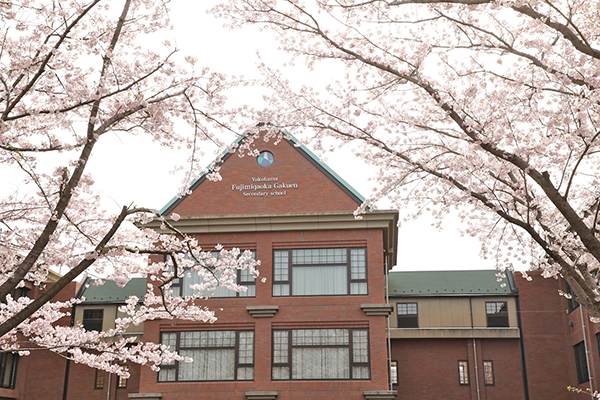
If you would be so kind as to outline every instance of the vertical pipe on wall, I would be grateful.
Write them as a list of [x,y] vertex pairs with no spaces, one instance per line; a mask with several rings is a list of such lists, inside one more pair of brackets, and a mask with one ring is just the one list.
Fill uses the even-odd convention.
[[579,306],[580,312],[582,330],[584,346],[585,354],[586,365],[588,370],[589,384],[590,388],[590,392],[592,399],[596,398],[594,394],[592,370],[591,371],[588,352],[588,347],[586,331],[586,327],[583,315],[582,306]]
[[481,400],[480,393],[479,379],[478,368],[478,362],[477,355],[476,342],[475,338],[472,339],[473,343],[474,360],[475,368],[475,377],[477,396],[477,400]]
[[[391,347],[390,324],[390,313],[386,317],[386,334],[388,355],[388,377],[389,389],[393,391],[393,385],[391,373],[392,373],[391,366]],[[385,298],[386,304],[389,304],[389,275],[387,257],[387,253],[385,249],[383,249],[384,257],[385,283]],[[398,368],[398,366],[395,367]],[[398,369],[395,370],[398,371]]]
[[526,364],[525,350],[524,343],[524,337],[521,316],[520,299],[518,289],[515,284],[511,274],[509,274],[509,283],[511,283],[511,290],[515,293],[517,314],[517,321],[519,332],[519,342],[521,357],[522,374],[524,394],[525,400],[529,400],[529,391]]
[[111,381],[112,373],[109,373],[108,375],[107,392],[106,400],[110,400],[111,386]]

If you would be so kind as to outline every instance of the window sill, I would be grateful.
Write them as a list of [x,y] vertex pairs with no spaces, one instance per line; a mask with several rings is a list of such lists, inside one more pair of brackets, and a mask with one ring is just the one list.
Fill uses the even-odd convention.
[[247,400],[274,400],[278,397],[278,392],[276,391],[246,391],[245,394]]
[[396,390],[371,390],[369,391],[363,391],[363,396],[364,396],[366,400],[392,400],[396,398],[397,392]]
[[158,400],[162,399],[163,395],[162,393],[131,393],[127,395],[129,399],[148,400]]

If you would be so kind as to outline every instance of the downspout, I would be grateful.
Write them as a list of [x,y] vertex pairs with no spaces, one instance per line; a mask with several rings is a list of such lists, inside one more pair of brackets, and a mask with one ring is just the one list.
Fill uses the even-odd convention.
[[[393,390],[393,385],[391,373],[391,346],[390,323],[390,313],[386,317],[386,334],[387,338],[388,360],[388,375],[389,390]],[[389,304],[389,275],[387,257],[387,253],[385,249],[383,249],[384,253],[384,259],[385,281],[385,298],[386,304]],[[398,366],[395,367],[398,368]]]
[[519,291],[515,284],[513,279],[512,274],[507,274],[509,282],[511,286],[511,291],[515,292],[516,305],[517,317],[517,321],[519,332],[519,341],[521,357],[522,375],[524,395],[524,400],[529,400],[528,379],[527,374],[525,353],[524,342],[523,330],[521,317],[521,313]]
[[477,395],[477,400],[481,400],[480,393],[479,379],[478,370],[477,349],[476,351],[476,342],[475,338],[472,339],[473,343],[474,358],[475,370],[475,376]]
[[515,289],[517,308],[517,324],[519,328],[519,347],[521,350],[521,374],[523,378],[523,393],[525,396],[525,400],[529,400],[529,383],[527,379],[527,366],[525,362],[525,343],[523,343],[523,325],[521,322],[521,302],[519,298],[519,289]]
[[589,383],[590,388],[590,392],[592,399],[596,398],[594,394],[592,370],[591,371],[588,352],[587,336],[586,333],[586,327],[583,315],[582,308],[580,305],[580,313],[582,329],[583,338],[585,354],[586,363],[588,371]]
[[107,392],[106,400],[110,400],[111,386],[111,381],[112,373],[109,373],[108,375]]
[[[70,363],[71,359],[67,358],[66,362],[64,383],[63,390],[63,395],[62,399],[67,400],[68,392],[68,388],[70,373]],[[75,297],[77,299],[81,298],[85,290],[86,286],[92,279],[88,276],[84,280]],[[76,309],[75,303],[72,307],[71,314],[70,327],[74,326],[75,315]]]

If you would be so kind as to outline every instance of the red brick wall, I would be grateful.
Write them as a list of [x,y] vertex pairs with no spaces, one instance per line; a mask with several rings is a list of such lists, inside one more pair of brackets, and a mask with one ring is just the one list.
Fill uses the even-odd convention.
[[[393,388],[398,390],[397,399],[443,400],[453,400],[478,399],[475,369],[475,355],[473,347],[473,339],[405,339],[392,341],[392,359],[398,361],[399,384]],[[518,339],[476,339],[477,363],[479,382],[479,399],[484,400],[523,400],[524,396],[521,374]],[[484,386],[482,360],[493,360],[495,386]],[[468,360],[470,385],[459,385],[458,366],[459,361]]]
[[[515,281],[519,290],[524,338],[525,351],[530,397],[533,400],[550,398],[559,400],[563,399],[567,400],[585,398],[567,391],[567,385],[586,388],[588,384],[578,384],[574,356],[573,345],[583,340],[581,325],[580,307],[569,314],[566,312],[568,308],[567,300],[558,294],[558,290],[566,291],[566,285],[563,280],[547,279],[542,278],[538,272],[531,272],[533,280],[529,282],[522,278],[520,273],[515,273]],[[589,354],[593,378],[600,377],[597,370],[599,362],[595,333],[595,327],[588,321],[584,311],[584,321],[587,326],[587,337],[589,348]],[[569,322],[573,322],[573,327],[569,326]]]
[[[59,356],[46,350],[40,350],[38,351],[32,351],[29,356],[20,357],[17,368],[16,389],[21,394],[17,397],[22,400],[45,399],[62,399],[66,361]],[[56,301],[64,301],[73,298],[79,289],[80,284],[76,282],[71,282],[53,299]],[[28,294],[29,297],[36,297],[48,288],[52,286],[52,282],[38,287],[34,287]],[[70,316],[65,316],[59,320],[58,324],[65,325],[70,325]]]
[[109,373],[105,374],[104,388],[100,389],[94,389],[95,382],[96,370],[84,365],[71,363],[68,393],[68,400],[127,400],[129,393],[138,393],[139,389],[139,379],[141,366],[134,364],[129,364],[130,377],[125,388],[117,388],[118,379],[117,375],[111,375],[109,380]]
[[[145,393],[159,392],[164,394],[163,400],[189,399],[200,390],[205,400],[245,398],[243,392],[251,390],[277,390],[281,399],[364,399],[362,390],[386,390],[388,384],[385,318],[380,316],[367,317],[359,306],[364,303],[384,303],[383,242],[381,230],[365,229],[361,230],[347,230],[245,233],[241,234],[212,234],[199,237],[199,242],[208,245],[218,243],[256,248],[256,256],[262,263],[260,268],[261,276],[268,280],[264,283],[257,281],[256,298],[209,299],[204,303],[210,308],[216,310],[219,321],[212,326],[206,324],[163,321],[145,322],[144,341],[158,341],[160,331],[253,328],[255,332],[255,379],[251,382],[157,383],[157,374],[146,368],[141,373],[140,392]],[[311,328],[312,327],[369,327],[371,380],[363,381],[271,381],[271,333],[273,329]],[[359,296],[272,297],[272,248],[347,247],[366,246],[368,267],[368,296]],[[279,305],[279,310],[273,318],[253,318],[246,310],[246,305]]]
[[[256,143],[259,150],[268,150],[274,154],[275,160],[270,167],[259,166],[255,157],[245,156],[240,158],[236,153],[231,156],[221,166],[222,181],[217,182],[205,181],[176,207],[175,212],[183,216],[234,214],[293,213],[334,211],[339,210],[353,211],[359,205],[355,201],[300,154],[299,150],[285,141],[275,145],[271,142],[265,143],[259,138]],[[268,196],[244,196],[242,192],[231,188],[235,185],[244,184],[248,185],[261,183],[274,184],[274,183],[297,184],[298,188],[259,190],[270,193]],[[251,178],[278,178],[277,182],[253,182]],[[276,191],[285,191],[286,195],[271,195]]]

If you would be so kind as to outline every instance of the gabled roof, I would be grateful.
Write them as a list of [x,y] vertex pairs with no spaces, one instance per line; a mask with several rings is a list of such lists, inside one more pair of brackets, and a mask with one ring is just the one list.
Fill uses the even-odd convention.
[[[283,139],[291,145],[303,156],[326,176],[345,192],[357,203],[357,206],[362,204],[366,199],[334,171],[323,162],[311,151],[303,145],[301,145],[297,139],[286,131],[283,131]],[[180,197],[176,196],[169,201],[160,211],[160,215],[167,215],[184,200],[186,196]],[[210,165],[222,165],[233,153],[224,150]],[[204,173],[189,186],[190,193],[206,180],[206,173]],[[245,137],[239,137],[233,142],[231,147],[237,148],[239,144],[243,141]]]
[[85,304],[108,303],[124,303],[130,297],[135,295],[142,301],[146,292],[146,278],[133,278],[124,287],[120,287],[113,281],[106,280],[103,285],[97,285],[91,284],[85,288],[82,295],[86,299],[81,303]]
[[[415,271],[399,272],[395,271],[389,273],[388,284],[390,297],[421,296],[438,296],[491,295],[509,295],[514,292],[512,281],[512,277],[508,271],[506,273],[507,277],[500,282],[497,281],[497,270],[475,270],[471,271]],[[501,286],[502,282],[506,284],[504,287]]]

